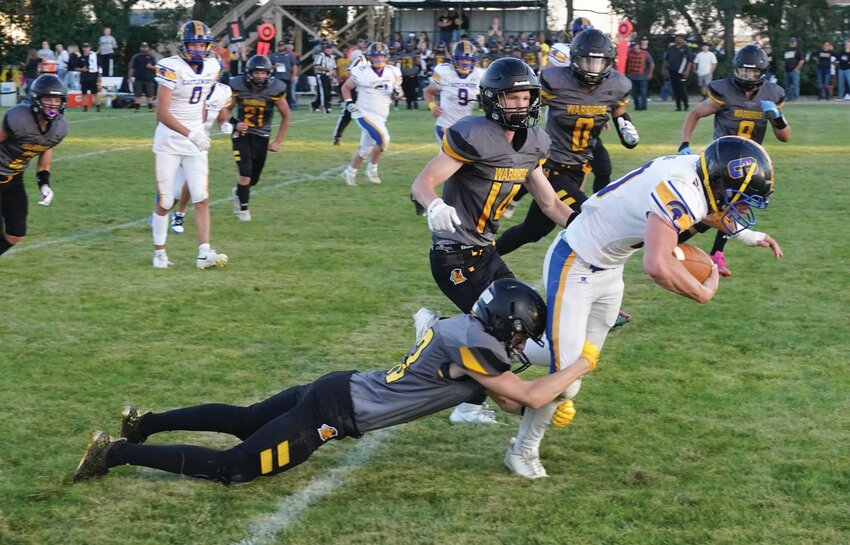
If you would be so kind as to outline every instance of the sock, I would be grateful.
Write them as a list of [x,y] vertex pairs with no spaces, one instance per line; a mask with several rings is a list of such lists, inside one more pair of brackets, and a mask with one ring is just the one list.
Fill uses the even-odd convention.
[[0,256],[13,246],[5,237],[0,234]]
[[371,163],[368,164],[367,172],[373,173],[377,173],[378,169],[378,164],[369,162]]
[[349,165],[346,169],[346,173],[347,172],[350,174],[356,175],[358,171],[358,170]]
[[166,253],[165,249],[155,249],[154,251],[154,255],[158,257],[164,256],[167,254]]
[[153,213],[151,222],[153,238],[153,243],[156,245],[165,245],[167,238],[169,223],[169,218],[167,214],[163,216]]
[[175,217],[180,218],[184,218],[185,216],[185,212],[182,212],[178,211],[174,213]]
[[245,185],[237,184],[236,189],[236,194],[239,200],[241,210],[247,210],[249,201],[250,191],[250,185]]
[[199,245],[198,250],[199,250],[199,254],[202,254],[207,251],[211,250],[211,247],[209,243],[204,243]]
[[558,400],[549,403],[537,410],[526,408],[521,421],[514,446],[514,452],[525,451],[530,451],[535,454],[539,454],[539,447],[545,433],[550,423],[555,410],[560,401]]

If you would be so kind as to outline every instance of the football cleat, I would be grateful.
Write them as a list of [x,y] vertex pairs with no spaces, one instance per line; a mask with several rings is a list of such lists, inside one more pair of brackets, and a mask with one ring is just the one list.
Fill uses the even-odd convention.
[[139,410],[132,406],[125,406],[121,414],[121,419],[119,437],[125,439],[128,443],[137,444],[144,443],[148,436],[142,434],[140,428],[140,424],[143,417],[152,412],[149,410]]
[[728,268],[726,264],[724,255],[722,251],[715,251],[710,257],[712,261],[716,264],[718,269],[718,273],[723,277],[730,277],[732,274]]
[[366,174],[369,182],[375,184],[380,184],[381,180],[379,176],[377,168],[367,168]]
[[335,136],[333,139],[333,144],[334,146],[338,146],[340,143],[340,138],[339,136]]
[[356,172],[352,172],[347,168],[342,172],[341,176],[345,183],[349,186],[357,186],[356,177]]
[[185,216],[175,214],[172,219],[171,226],[171,230],[176,234],[184,234],[184,226]]
[[442,314],[430,310],[422,306],[413,316],[416,337],[415,342],[417,342],[423,337],[427,330],[431,328],[440,318]]
[[531,479],[535,479],[548,477],[548,474],[540,461],[539,454],[529,451],[523,451],[515,452],[513,448],[517,445],[513,437],[509,446],[506,451],[504,461],[507,468],[512,472],[518,475]]
[[113,439],[107,432],[101,431],[96,431],[88,445],[81,460],[76,469],[72,481],[77,482],[94,477],[105,475],[109,469],[107,462],[107,454],[116,444],[126,442],[123,438]]
[[489,424],[487,425],[499,424],[494,411],[486,409],[484,405],[479,405],[468,403],[461,403],[455,407],[449,418],[452,423]]
[[169,267],[174,264],[168,259],[167,255],[163,253],[162,255],[158,255],[154,254],[153,259],[153,268],[163,269]]
[[241,210],[237,215],[238,219],[243,222],[247,222],[251,221],[251,216],[250,211],[246,209],[247,210]]
[[612,328],[618,328],[623,326],[631,322],[632,318],[630,314],[626,312],[621,309],[618,313],[618,315]]
[[237,189],[235,186],[232,190],[233,213],[238,215],[241,210],[241,206],[239,198],[237,194]]
[[224,254],[218,254],[214,249],[210,249],[199,254],[196,260],[196,265],[198,269],[207,269],[216,267],[221,268],[225,266],[228,262],[228,256]]

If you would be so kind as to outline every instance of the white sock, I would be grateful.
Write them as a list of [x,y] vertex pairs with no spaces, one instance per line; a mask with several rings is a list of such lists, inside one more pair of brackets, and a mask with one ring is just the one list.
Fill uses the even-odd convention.
[[211,249],[211,247],[209,243],[204,243],[199,245],[198,250],[199,248],[199,254],[201,254]]
[[185,212],[181,212],[177,211],[174,213],[175,217],[176,217],[180,218],[185,217]]
[[155,249],[154,251],[154,255],[158,257],[161,257],[166,255],[166,253],[165,249]]
[[358,171],[355,167],[354,169],[350,164],[346,169],[346,171],[347,173],[356,175]]
[[161,216],[153,212],[151,221],[153,240],[154,245],[165,245],[166,243],[169,225],[169,219],[168,215]]
[[514,452],[530,451],[538,455],[540,444],[550,423],[555,410],[560,401],[555,401],[547,404],[537,410],[526,408],[522,418],[518,432],[516,436],[516,441],[513,448]]
[[378,168],[378,164],[376,163],[371,163],[371,161],[368,165],[368,172],[377,173]]

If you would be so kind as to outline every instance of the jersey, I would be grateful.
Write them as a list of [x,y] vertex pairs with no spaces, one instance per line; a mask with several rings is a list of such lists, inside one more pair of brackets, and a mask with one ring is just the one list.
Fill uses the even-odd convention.
[[557,163],[572,165],[588,164],[593,157],[592,149],[608,118],[609,113],[615,109],[628,103],[632,85],[624,75],[612,71],[609,76],[589,92],[576,78],[572,69],[554,66],[550,66],[543,70],[540,77],[542,99],[549,105],[546,130],[552,140],[551,160]]
[[375,118],[386,121],[392,101],[393,92],[400,89],[402,77],[399,68],[387,64],[379,75],[369,63],[352,68],[351,76],[355,81],[358,94],[356,104],[366,118]]
[[482,393],[484,389],[478,382],[466,375],[456,380],[449,377],[449,365],[453,363],[483,375],[499,375],[510,370],[510,362],[504,344],[485,331],[482,323],[475,317],[465,314],[436,322],[423,336],[400,363],[388,370],[352,374],[350,386],[356,426],[361,433],[397,425],[456,405]]
[[785,100],[785,92],[783,88],[773,82],[765,81],[753,95],[752,98],[747,98],[746,93],[735,85],[732,78],[712,81],[708,86],[708,97],[722,107],[715,113],[713,138],[717,139],[723,136],[735,135],[751,139],[760,144],[763,142],[768,124],[768,118],[761,110],[760,103],[763,99],[771,101],[781,108]]
[[492,244],[502,215],[532,171],[544,162],[549,152],[550,140],[544,131],[536,127],[514,133],[514,143],[520,146],[518,150],[508,142],[502,127],[484,117],[466,117],[449,128],[445,133],[442,146],[442,152],[465,164],[444,183],[443,200],[455,209],[462,224],[453,232],[438,232],[433,235],[434,242],[446,240],[467,245],[484,246]]
[[343,81],[349,77],[350,71],[350,67],[352,63],[351,59],[345,56],[342,56],[336,59],[336,69],[338,78]]
[[30,104],[22,103],[13,107],[6,112],[2,122],[3,131],[6,135],[6,139],[0,145],[0,184],[9,182],[12,178],[25,170],[32,159],[43,152],[58,145],[68,133],[68,125],[64,117],[59,117],[49,123],[46,131],[42,133]]
[[535,45],[536,46],[530,46],[522,50],[523,60],[528,65],[536,72],[539,68],[539,55],[541,48]]
[[480,81],[484,74],[484,70],[474,67],[471,72],[464,77],[460,75],[451,63],[445,63],[435,67],[431,81],[437,88],[440,95],[439,105],[443,112],[437,120],[436,125],[446,128],[454,124],[462,118],[472,114],[478,103]]
[[246,75],[231,78],[229,84],[233,92],[233,100],[237,109],[237,118],[248,125],[247,133],[265,137],[270,137],[272,119],[279,100],[285,99],[287,92],[287,84],[281,80],[270,78],[264,88],[258,88],[249,82]]
[[396,54],[396,65],[400,68],[402,75],[406,77],[417,76],[420,70],[420,64],[419,53],[415,51],[407,52],[409,51],[402,51]]
[[708,212],[708,205],[702,181],[698,173],[700,157],[695,155],[672,155],[658,158],[629,173],[605,187],[583,203],[581,212],[560,235],[565,238],[570,247],[586,262],[602,269],[610,269],[622,266],[643,242],[649,213],[655,215],[680,233],[704,219]]
[[[173,89],[173,94],[169,112],[183,125],[191,131],[203,128],[205,103],[209,99],[220,72],[220,66],[217,60],[210,58],[205,59],[197,72],[189,63],[179,56],[173,56],[161,60],[157,63],[155,79],[158,85]],[[186,137],[172,130],[159,122],[155,131],[153,149],[154,153],[167,153],[181,155],[197,155],[203,153]]]
[[208,133],[212,126],[217,120],[218,113],[229,105],[232,95],[232,91],[229,85],[216,82],[209,98],[205,103],[206,111],[206,116],[204,126]]

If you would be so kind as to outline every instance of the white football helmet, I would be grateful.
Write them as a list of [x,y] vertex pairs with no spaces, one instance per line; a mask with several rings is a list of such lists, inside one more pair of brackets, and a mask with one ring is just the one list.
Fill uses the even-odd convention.
[[566,67],[570,65],[570,45],[563,43],[557,43],[552,45],[550,52],[548,56],[548,61],[551,66]]

